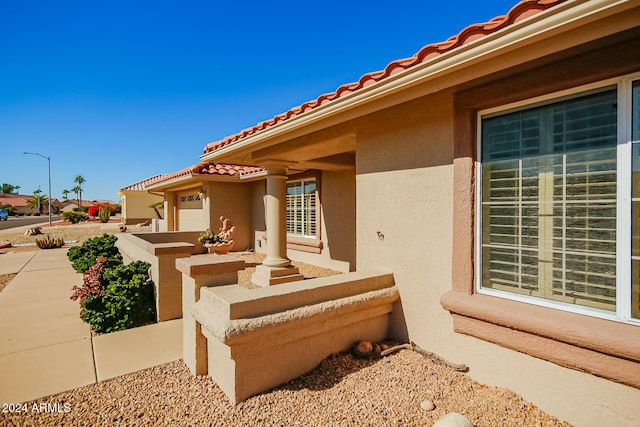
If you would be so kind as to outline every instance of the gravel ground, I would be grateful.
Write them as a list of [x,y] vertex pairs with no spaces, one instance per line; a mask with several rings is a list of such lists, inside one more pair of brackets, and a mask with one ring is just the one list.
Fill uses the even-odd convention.
[[[462,413],[476,426],[565,426],[569,425],[543,412],[509,390],[486,386],[471,380],[465,375],[411,350],[402,351],[379,360],[361,360],[347,354],[334,355],[324,361],[313,371],[287,384],[249,399],[235,406],[231,405],[216,384],[209,377],[192,377],[182,360],[28,403],[26,413],[0,414],[0,424],[8,426],[47,426],[51,425],[88,426],[116,425],[121,426],[391,426],[428,426],[450,411]],[[42,406],[58,404],[61,413],[43,413],[33,409]],[[424,411],[420,405],[427,398],[436,405],[433,411]]]
[[[119,232],[116,224],[106,225],[97,223],[93,224],[67,225],[69,223],[58,223],[63,225],[44,226],[40,228],[44,234],[50,235],[53,238],[62,238],[66,241],[76,241],[79,243],[64,245],[67,246],[72,246],[76,244],[80,244],[89,238],[99,236],[103,234],[115,234]],[[20,246],[7,249],[3,249],[3,251],[14,251],[37,250],[35,244],[36,240],[44,236],[26,236],[25,232],[28,227],[21,227],[17,229],[0,230],[0,241],[10,241],[13,245],[34,244],[30,246]],[[149,227],[138,227],[134,226],[129,229],[136,232],[149,231]]]
[[[130,426],[308,426],[428,426],[447,413],[458,412],[467,416],[474,426],[565,426],[569,425],[541,411],[510,390],[492,387],[475,382],[462,373],[411,350],[403,350],[379,360],[358,359],[349,354],[334,355],[324,361],[313,371],[287,384],[249,399],[236,406],[230,404],[223,393],[209,377],[193,377],[181,360],[93,385],[26,403],[26,412],[0,413],[0,426],[88,426],[107,425]],[[99,227],[86,226],[56,227],[48,232],[53,236],[81,242],[104,233]],[[250,286],[250,275],[264,257],[262,253],[235,254],[247,262],[247,269],[239,274],[241,285]],[[338,274],[334,271],[300,263],[295,263],[306,278]],[[35,242],[35,237],[24,236],[23,232],[2,231],[0,239],[17,243]],[[419,404],[428,399],[436,405],[433,411],[425,411]],[[11,275],[0,275],[0,290],[12,279]],[[32,247],[9,250],[38,250]]]
[[5,275],[0,275],[0,292],[3,290],[16,275],[17,274],[3,274]]

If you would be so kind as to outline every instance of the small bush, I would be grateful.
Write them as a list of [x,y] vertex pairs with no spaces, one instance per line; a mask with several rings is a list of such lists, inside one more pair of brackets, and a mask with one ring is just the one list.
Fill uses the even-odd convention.
[[87,215],[81,212],[71,211],[73,212],[64,212],[62,217],[63,221],[67,221],[73,223],[71,224],[76,224],[82,221],[86,221],[88,219]]
[[111,214],[112,210],[107,207],[101,207],[98,214],[99,216],[99,221],[102,223],[106,223],[109,221]]
[[[95,269],[89,269],[85,274],[85,284],[73,295],[80,299],[85,298],[81,305],[81,318],[90,325],[95,332],[110,332],[128,329],[156,321],[155,302],[153,285],[149,278],[148,271],[150,265],[142,261],[135,261],[127,265],[120,264],[112,268],[105,268],[105,264],[97,263]],[[99,276],[99,284],[95,283]]]
[[64,246],[64,239],[60,238],[53,238],[46,234],[45,237],[41,239],[37,239],[36,242],[37,247],[41,249],[48,249],[59,248]]
[[98,257],[107,257],[106,266],[111,267],[122,263],[122,257],[115,245],[117,237],[113,235],[104,234],[103,236],[92,238],[87,240],[80,246],[70,248],[67,255],[75,271],[79,273],[83,273],[88,269],[95,264]]
[[105,263],[108,259],[104,257],[98,257],[95,264],[85,271],[83,275],[83,283],[82,287],[73,286],[72,290],[73,292],[70,300],[78,300],[81,305],[90,297],[101,298],[105,293],[105,287],[102,281],[102,275],[105,269]]

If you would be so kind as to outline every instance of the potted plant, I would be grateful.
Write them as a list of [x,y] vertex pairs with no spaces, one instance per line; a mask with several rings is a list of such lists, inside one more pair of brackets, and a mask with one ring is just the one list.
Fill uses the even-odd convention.
[[235,230],[235,226],[232,225],[229,219],[223,217],[219,217],[223,225],[218,234],[214,234],[209,227],[198,236],[198,241],[208,249],[209,253],[218,254],[227,254],[234,246],[233,234]]

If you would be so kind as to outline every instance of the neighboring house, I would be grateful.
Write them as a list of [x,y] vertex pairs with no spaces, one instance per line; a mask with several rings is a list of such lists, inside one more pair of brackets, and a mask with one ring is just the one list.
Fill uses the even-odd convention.
[[[213,164],[206,162],[201,162],[177,172],[160,178],[146,184],[146,189],[151,192],[163,192],[165,201],[164,206],[165,217],[160,231],[203,231],[209,228],[215,232],[221,227],[220,216],[228,217],[236,227],[234,250],[242,250],[253,247],[254,235],[265,233],[263,201],[265,183],[260,168],[223,164]],[[262,212],[256,219],[253,212]]]
[[[162,219],[163,213],[163,207],[159,207],[157,213],[152,206],[163,202],[164,197],[161,193],[148,191],[147,185],[155,180],[163,178],[167,174],[159,174],[119,189],[118,194],[121,198],[122,216],[122,222],[125,224],[137,224],[151,219]],[[158,214],[162,217],[158,218]]]
[[[81,201],[77,199],[66,199],[61,202],[61,207],[62,205],[61,212],[70,212],[79,207],[81,203],[82,208],[84,209],[94,205],[101,202],[96,200],[88,200],[82,199]],[[108,201],[109,204],[114,202]]]
[[[402,301],[393,309],[391,336],[414,343],[451,361],[468,365],[470,376],[484,383],[511,388],[544,410],[578,425],[638,425],[640,394],[640,144],[640,1],[529,0],[518,3],[505,15],[486,23],[471,25],[446,41],[426,46],[412,57],[392,62],[384,70],[364,75],[360,80],[206,147],[199,166],[211,170],[222,164],[240,164],[267,169],[260,181],[250,183],[241,199],[250,215],[251,232],[259,238],[266,224],[267,266],[283,266],[296,251],[349,263],[351,270],[392,270]],[[215,196],[203,214],[186,214],[177,200],[199,206],[203,194],[212,194],[202,170],[191,168],[151,187],[173,192],[165,212],[171,229],[214,227]],[[217,197],[235,199],[234,191],[247,185],[238,179]]]
[[[28,205],[33,196],[29,195],[11,194],[2,193],[0,196],[0,204],[6,204],[14,206],[16,209],[16,214],[21,215],[29,215],[38,213],[38,208],[29,208]],[[60,203],[57,198],[51,198],[52,213],[56,214],[60,212]],[[43,214],[48,214],[48,203],[46,203],[42,210]]]
[[70,212],[77,208],[78,208],[78,200],[73,200],[67,199],[62,201],[61,206],[62,204],[62,212]]

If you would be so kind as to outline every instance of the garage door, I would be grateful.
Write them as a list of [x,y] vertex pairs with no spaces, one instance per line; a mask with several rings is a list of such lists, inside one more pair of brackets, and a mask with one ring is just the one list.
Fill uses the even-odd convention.
[[178,229],[181,231],[202,231],[206,228],[204,225],[203,204],[199,193],[195,189],[194,191],[179,193],[178,196]]

